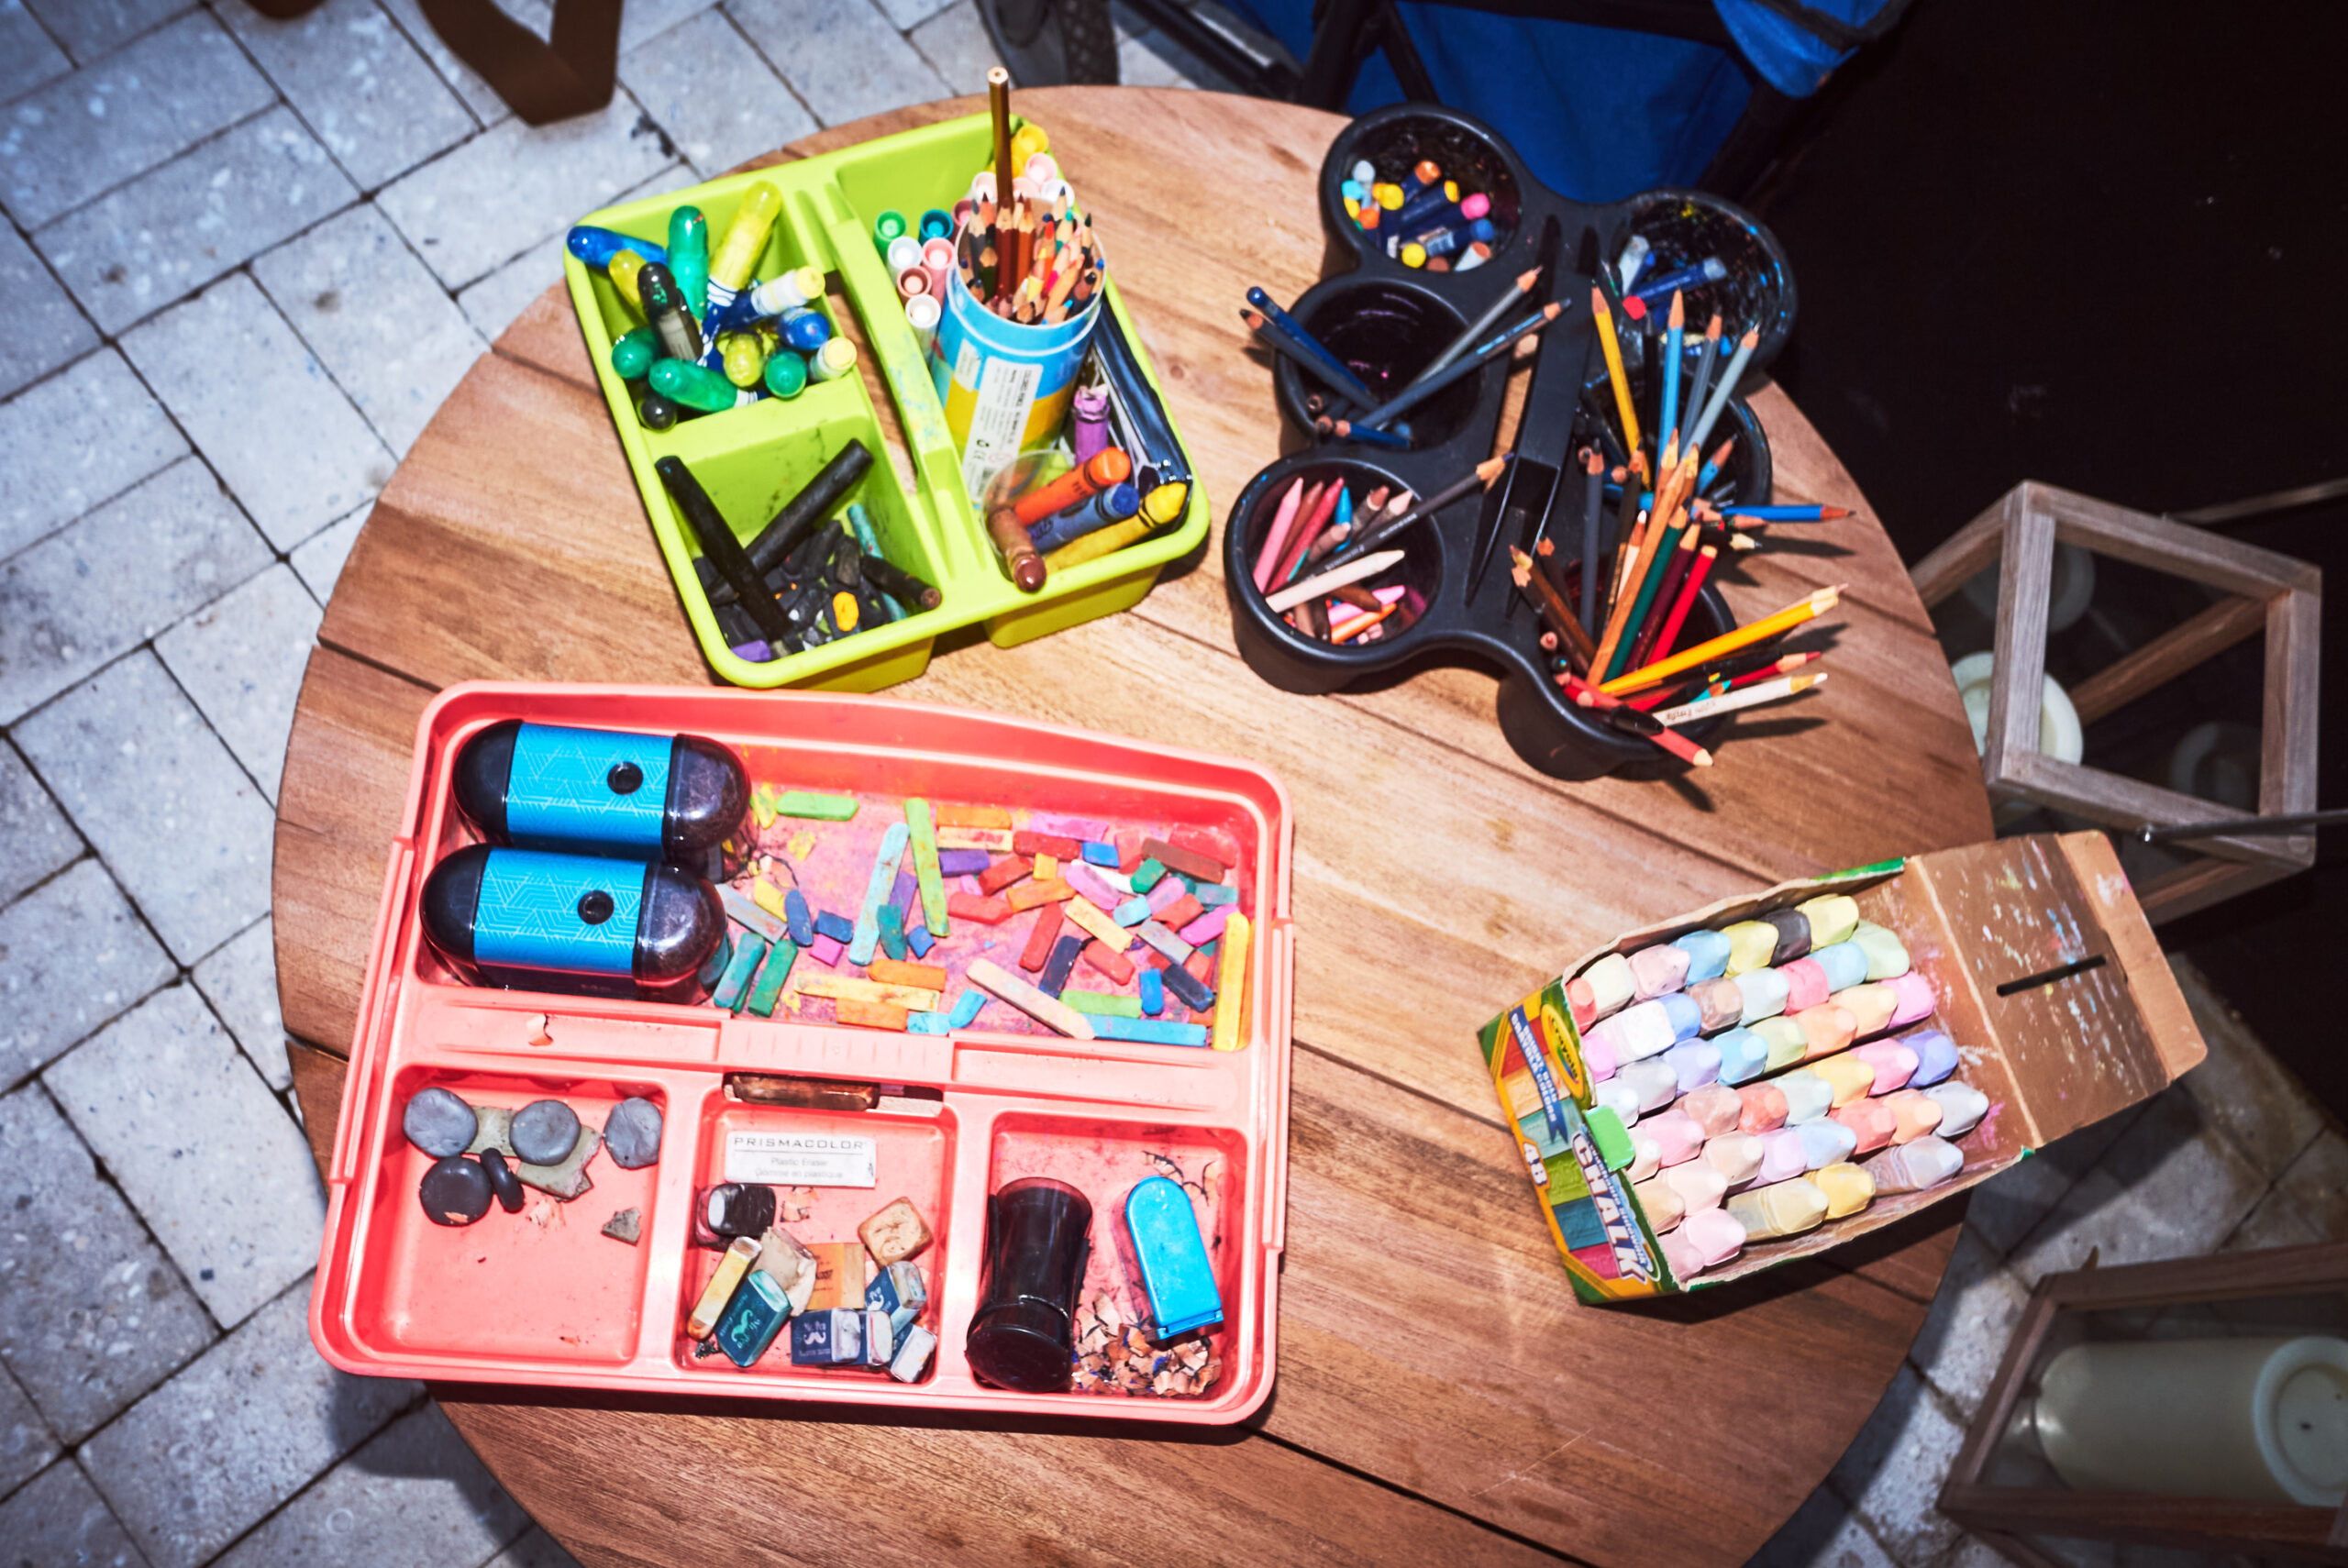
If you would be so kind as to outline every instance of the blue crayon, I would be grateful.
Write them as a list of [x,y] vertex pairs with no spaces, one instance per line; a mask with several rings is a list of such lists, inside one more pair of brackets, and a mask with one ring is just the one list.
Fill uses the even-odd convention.
[[581,225],[570,227],[565,243],[570,253],[590,267],[599,270],[606,269],[613,256],[623,249],[635,251],[648,261],[666,263],[669,256],[663,245],[597,226]]
[[1136,514],[1141,507],[1138,489],[1129,482],[1120,482],[1097,492],[1072,506],[1038,522],[1030,531],[1033,543],[1037,551],[1047,553],[1085,536]]
[[1644,301],[1668,296],[1672,292],[1690,290],[1724,280],[1728,275],[1728,267],[1714,256],[1642,283],[1633,295]]

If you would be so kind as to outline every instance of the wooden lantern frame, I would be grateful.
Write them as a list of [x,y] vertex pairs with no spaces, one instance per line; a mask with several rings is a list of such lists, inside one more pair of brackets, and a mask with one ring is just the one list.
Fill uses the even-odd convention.
[[[1993,799],[2028,801],[2120,830],[2248,819],[2254,815],[2110,772],[2047,756],[2038,750],[2054,546],[2059,541],[2217,588],[2230,595],[2074,688],[2069,695],[2084,726],[2263,630],[2266,635],[2258,817],[2312,812],[2316,807],[2321,572],[2306,562],[2036,481],[2024,481],[1926,557],[1911,573],[1926,608],[1935,606],[1994,561],[2000,570],[1994,650],[1996,665],[1983,760],[1984,780]],[[2196,858],[2136,889],[2153,922],[2176,918],[2311,867],[2316,854],[2312,832],[2289,836],[2208,838],[2179,845]]]
[[2337,1510],[2287,1503],[1986,1485],[1981,1479],[2025,1387],[2025,1379],[2062,1311],[2110,1311],[2348,1289],[2348,1242],[2322,1244],[2065,1272],[2042,1278],[2021,1317],[1937,1501],[1941,1512],[2021,1568],[2070,1568],[2025,1538],[2030,1535],[2133,1542],[2348,1565],[2348,1506]]

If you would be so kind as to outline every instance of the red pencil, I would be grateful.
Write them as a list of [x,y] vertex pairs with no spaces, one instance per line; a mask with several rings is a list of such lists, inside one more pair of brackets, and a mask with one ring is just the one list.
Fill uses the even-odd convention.
[[1696,560],[1687,575],[1668,616],[1665,621],[1651,650],[1642,657],[1645,663],[1668,656],[1707,575],[1717,556],[1717,547],[1708,541],[1698,552]]
[[1788,654],[1729,679],[1712,678],[1640,693],[1627,700],[1630,705],[1645,710],[1676,705],[1702,697],[1712,696],[1789,674],[1822,657],[1821,650]]
[[1301,522],[1292,534],[1272,577],[1272,586],[1275,590],[1287,583],[1310,546],[1328,525],[1340,497],[1346,490],[1345,480],[1330,480],[1311,508],[1300,508]]
[[[1637,732],[1668,753],[1696,767],[1710,767],[1712,761],[1710,752],[1695,745],[1668,727],[1650,719],[1656,727],[1656,733]],[[1579,704],[1603,710],[1630,707],[1622,700],[1600,691],[1571,674],[1560,673],[1556,678],[1561,687]]]

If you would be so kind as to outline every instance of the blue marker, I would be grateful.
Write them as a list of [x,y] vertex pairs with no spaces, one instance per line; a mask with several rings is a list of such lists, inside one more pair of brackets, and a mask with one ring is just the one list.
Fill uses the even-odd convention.
[[420,914],[426,936],[443,955],[493,985],[615,996],[668,996],[691,984],[724,936],[725,915],[713,886],[670,865],[471,845],[443,857],[426,879]]
[[1716,257],[1709,257],[1698,262],[1656,278],[1641,285],[1633,296],[1645,301],[1667,295],[1677,290],[1689,290],[1725,280],[1730,273],[1726,264]]
[[574,226],[568,232],[566,242],[570,253],[590,267],[601,271],[606,269],[613,256],[622,249],[634,251],[648,261],[667,263],[668,256],[665,248],[657,242],[640,239],[605,228],[582,225]]

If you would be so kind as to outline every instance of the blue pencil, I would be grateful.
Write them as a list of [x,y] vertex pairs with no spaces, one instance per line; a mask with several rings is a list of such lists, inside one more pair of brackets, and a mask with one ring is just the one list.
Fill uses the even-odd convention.
[[1678,410],[1685,318],[1683,295],[1675,290],[1667,317],[1660,407],[1657,424],[1658,439],[1667,439],[1678,430]]
[[1260,286],[1250,286],[1246,298],[1262,315],[1269,327],[1323,365],[1338,379],[1331,383],[1367,408],[1377,402],[1376,396],[1347,367],[1272,300]]
[[1744,517],[1765,522],[1815,522],[1833,520],[1852,515],[1851,508],[1814,504],[1727,504],[1720,508],[1723,514]]

